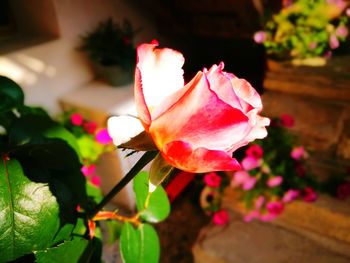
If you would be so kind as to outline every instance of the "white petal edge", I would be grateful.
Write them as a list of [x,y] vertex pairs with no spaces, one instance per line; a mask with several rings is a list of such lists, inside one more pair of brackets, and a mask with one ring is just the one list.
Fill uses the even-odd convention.
[[114,116],[109,118],[107,123],[108,127],[108,132],[112,139],[113,139],[113,143],[117,146],[127,142],[132,138],[144,131],[144,128],[138,118],[126,115],[121,115],[123,116]]

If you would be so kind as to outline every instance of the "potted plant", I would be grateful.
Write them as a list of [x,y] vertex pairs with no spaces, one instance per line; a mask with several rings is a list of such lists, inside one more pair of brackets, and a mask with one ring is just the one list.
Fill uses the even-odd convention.
[[267,53],[271,58],[279,60],[291,60],[292,64],[297,65],[322,66],[326,64],[326,59],[331,57],[333,50],[337,49],[341,43],[345,41],[348,34],[348,29],[350,10],[346,8],[348,4],[341,0],[296,0],[294,1],[285,1],[280,12],[269,17],[264,24],[263,30],[255,33],[254,38],[255,42],[263,44],[266,49]]
[[79,48],[82,51],[86,52],[93,63],[94,68],[98,77],[101,77],[113,86],[120,86],[132,82],[136,58],[136,51],[133,42],[134,36],[136,32],[129,21],[125,19],[120,24],[115,22],[110,18],[105,21],[101,22],[96,28],[81,37],[82,43]]

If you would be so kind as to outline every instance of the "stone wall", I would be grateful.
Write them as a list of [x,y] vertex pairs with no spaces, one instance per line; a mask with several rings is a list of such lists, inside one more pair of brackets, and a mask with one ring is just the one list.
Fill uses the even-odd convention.
[[286,113],[294,116],[296,121],[295,125],[291,130],[299,136],[301,143],[309,147],[312,153],[313,158],[311,160],[314,170],[322,176],[329,176],[333,173],[343,172],[345,167],[350,166],[350,62],[350,56],[332,59],[325,67],[318,68],[308,67],[295,67],[287,63],[275,63],[269,62],[269,66],[264,83],[266,91],[263,97],[264,103],[264,110],[267,115],[273,117],[277,117],[282,113]]

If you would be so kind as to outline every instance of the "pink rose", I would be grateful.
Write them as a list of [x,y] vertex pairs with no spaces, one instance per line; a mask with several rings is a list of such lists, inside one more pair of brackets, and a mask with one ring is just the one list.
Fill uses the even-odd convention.
[[212,219],[212,222],[217,225],[222,226],[228,223],[229,221],[229,215],[227,211],[225,210],[221,210],[216,212],[215,212]]
[[282,176],[273,176],[275,177],[270,177],[267,181],[267,183],[268,187],[272,188],[278,186],[282,183],[283,179]]
[[108,144],[112,142],[112,139],[109,134],[107,129],[106,128],[102,128],[104,129],[99,130],[95,136],[96,141],[99,142],[99,143],[104,145]]
[[291,152],[291,157],[296,160],[299,160],[307,158],[307,154],[303,146],[297,146],[299,147],[294,147]]
[[273,202],[269,202],[266,206],[267,209],[270,214],[274,215],[278,215],[282,213],[284,209],[284,204],[282,202],[276,201],[271,201]]
[[244,170],[249,171],[258,167],[261,165],[261,160],[257,160],[257,159],[253,157],[248,156],[244,158],[241,163]]
[[286,203],[290,202],[294,200],[299,196],[299,191],[297,190],[291,189],[286,192],[285,193],[282,199],[282,201]]
[[295,121],[293,117],[294,116],[292,116],[288,114],[281,114],[280,118],[281,122],[281,125],[287,128],[290,128],[294,126]]
[[305,187],[307,188],[304,188],[303,193],[303,200],[306,202],[312,202],[316,201],[317,197],[318,197],[316,192],[315,192],[313,188],[309,187]]
[[252,144],[254,145],[251,145],[247,148],[245,152],[247,156],[254,157],[256,159],[261,159],[263,155],[263,151],[262,147],[256,144]]
[[220,186],[222,178],[221,180],[221,177],[219,175],[213,172],[211,173],[209,173],[204,176],[204,181],[206,185],[210,187],[214,187],[215,188]]
[[267,39],[267,33],[263,31],[260,31],[255,33],[253,39],[254,37],[254,41],[259,44],[264,43]]
[[83,122],[83,118],[80,114],[76,113],[74,113],[70,116],[70,120],[73,125],[77,126],[81,126]]
[[345,36],[346,38],[348,34],[348,30],[346,26],[342,25],[342,26],[337,27],[336,32],[335,31],[336,36],[345,38]]
[[[269,125],[269,119],[259,115],[262,109],[262,103],[259,95],[247,81],[238,78],[232,74],[223,71],[224,64],[214,65],[208,70],[199,71],[195,77],[188,83],[184,84],[182,67],[184,63],[184,59],[181,53],[167,48],[159,49],[156,41],[149,44],[142,44],[137,49],[138,60],[135,73],[135,84],[134,89],[136,105],[138,116],[147,134],[151,136],[154,143],[168,163],[179,169],[189,172],[202,173],[214,171],[230,171],[240,169],[239,162],[231,156],[235,150],[258,138],[264,138],[267,134],[265,126]],[[118,141],[117,134],[119,123],[118,117],[111,117],[108,122],[108,128],[114,141]]]
[[329,39],[329,45],[331,49],[335,49],[339,47],[340,44],[338,39],[336,35],[332,34]]

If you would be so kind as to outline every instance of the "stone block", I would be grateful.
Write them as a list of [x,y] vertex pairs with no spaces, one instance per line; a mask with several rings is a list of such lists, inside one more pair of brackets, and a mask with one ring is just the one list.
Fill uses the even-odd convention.
[[[350,201],[347,202],[338,200],[326,195],[320,195],[317,201],[313,203],[308,203],[301,201],[296,201],[287,205],[283,214],[270,223],[277,225],[313,240],[321,246],[328,250],[350,257]],[[240,213],[244,210],[238,201],[237,195],[232,189],[228,189],[223,200],[223,206],[229,209]]]
[[292,115],[295,119],[295,125],[290,131],[297,133],[302,143],[314,150],[327,152],[330,155],[334,154],[336,146],[339,140],[342,130],[344,114],[344,110],[343,106],[339,105],[330,104],[320,100],[296,96],[286,93],[266,91],[263,96],[264,113],[268,116],[273,117],[278,117],[283,113]]
[[248,223],[243,222],[236,214],[232,213],[230,223],[223,227],[210,225],[202,230],[196,243],[193,249],[195,263],[209,263],[213,262],[225,263],[229,263],[233,262],[238,263],[274,263],[289,262],[308,263],[312,262],[325,263],[342,263],[349,262],[350,258],[332,252],[319,245],[315,242],[296,233],[287,230],[275,225],[256,221]]

